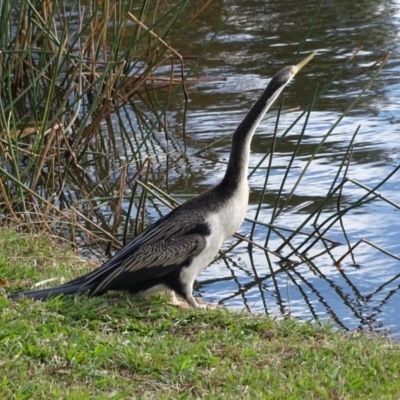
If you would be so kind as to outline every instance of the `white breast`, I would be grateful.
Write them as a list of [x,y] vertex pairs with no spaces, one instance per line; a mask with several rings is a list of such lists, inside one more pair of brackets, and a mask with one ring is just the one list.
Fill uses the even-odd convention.
[[210,227],[211,232],[207,239],[207,243],[205,249],[197,256],[193,260],[190,267],[183,269],[180,276],[182,283],[186,283],[192,285],[197,276],[213,261],[219,250],[223,242],[234,234],[241,225],[244,219],[248,204],[249,191],[247,181],[243,183],[232,198],[219,209],[218,212],[212,213],[208,216],[207,221]]

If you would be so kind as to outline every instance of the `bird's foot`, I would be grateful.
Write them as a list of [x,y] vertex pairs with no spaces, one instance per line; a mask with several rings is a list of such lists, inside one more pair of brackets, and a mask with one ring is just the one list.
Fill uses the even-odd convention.
[[186,299],[181,298],[176,296],[174,291],[170,290],[166,290],[165,293],[168,298],[167,304],[183,309],[195,308],[208,309],[216,309],[217,305],[207,302],[202,299],[195,299],[192,295]]
[[181,308],[189,308],[188,303],[187,305],[186,301],[180,300],[176,297],[175,292],[171,290],[166,290],[165,293],[167,297],[167,304],[175,306]]
[[213,303],[206,302],[205,300],[201,299],[197,299],[197,306],[198,308],[207,309],[215,309],[219,306]]
[[188,296],[186,299],[188,304],[192,307],[195,308],[209,309],[213,309],[217,307],[217,306],[211,303],[209,303],[199,297],[197,300],[192,296]]

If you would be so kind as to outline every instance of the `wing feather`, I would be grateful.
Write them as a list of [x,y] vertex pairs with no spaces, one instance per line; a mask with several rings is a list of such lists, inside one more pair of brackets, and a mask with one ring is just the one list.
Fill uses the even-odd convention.
[[[124,284],[120,277],[126,277],[128,274],[135,278],[134,285],[139,285],[151,275],[153,278],[162,276],[187,263],[204,249],[206,245],[206,240],[204,236],[200,234],[186,234],[188,235],[174,237],[167,239],[160,239],[146,243],[139,247],[131,254],[122,261],[118,268],[107,274],[91,292],[92,296],[101,294],[108,290],[112,290],[118,286],[118,289],[127,289],[132,290],[132,278],[127,281],[128,288],[120,287]],[[144,273],[145,268],[148,272]]]
[[91,282],[96,279],[114,269],[118,268],[130,257],[142,247],[169,240],[176,237],[182,237],[189,234],[199,234],[205,236],[209,235],[209,226],[203,219],[195,215],[191,215],[187,213],[179,212],[180,208],[177,208],[153,224],[149,226],[117,252],[110,260],[106,262],[95,271],[89,273],[86,282]]

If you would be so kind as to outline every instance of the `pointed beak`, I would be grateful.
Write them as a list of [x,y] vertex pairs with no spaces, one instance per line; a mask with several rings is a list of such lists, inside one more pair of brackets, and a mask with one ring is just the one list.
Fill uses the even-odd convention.
[[318,53],[316,52],[314,52],[312,53],[306,57],[306,58],[296,65],[292,66],[292,76],[295,76],[300,70],[301,69]]

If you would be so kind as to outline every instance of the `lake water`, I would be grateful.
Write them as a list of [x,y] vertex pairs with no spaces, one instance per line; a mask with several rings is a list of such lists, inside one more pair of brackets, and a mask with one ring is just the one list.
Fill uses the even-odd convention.
[[[400,162],[400,1],[325,1],[301,56],[315,50],[319,53],[285,90],[285,100],[278,130],[278,138],[309,104],[317,87],[322,88],[356,49],[363,47],[357,56],[314,107],[298,152],[283,190],[283,197],[287,197],[312,153],[323,137],[368,83],[376,70],[364,71],[387,52],[392,52],[388,62],[360,100],[336,127],[314,159],[287,206],[274,223],[295,230],[325,198],[355,131],[359,127],[347,176],[371,188],[388,176]],[[189,103],[186,118],[187,153],[183,143],[184,97],[180,94],[167,115],[169,139],[167,143],[163,132],[157,132],[143,154],[153,160],[151,180],[184,202],[183,193],[197,194],[217,183],[223,175],[230,150],[230,135],[263,90],[271,77],[284,65],[291,63],[317,6],[317,2],[218,0],[213,2],[175,46],[185,56],[197,55],[214,34],[224,19],[230,16],[207,52],[207,56],[195,69],[192,76],[210,80],[187,85]],[[362,244],[337,267],[334,262],[347,252],[346,238],[338,221],[324,236],[342,244],[327,253],[317,255],[325,249],[321,244],[310,249],[300,265],[289,269],[281,267],[277,258],[243,242],[213,263],[198,279],[194,293],[208,301],[239,309],[245,309],[278,317],[289,314],[303,319],[328,319],[346,330],[356,328],[389,331],[395,336],[399,334],[400,282],[400,261],[367,244]],[[400,212],[395,206],[378,198],[349,212],[342,219],[349,242],[353,245],[360,239],[364,239],[400,257]],[[276,148],[269,180],[258,220],[269,224],[276,196],[303,127],[302,119]],[[278,105],[275,105],[261,125],[253,141],[250,172],[270,149]],[[261,196],[269,160],[268,157],[250,178],[251,195],[247,218],[254,219]],[[400,205],[400,172],[396,172],[377,192]],[[365,190],[348,181],[343,188],[341,207],[348,206],[366,194]],[[151,223],[169,210],[157,201],[149,201],[147,221]],[[323,209],[318,224],[336,212],[337,199],[336,195]],[[268,229],[258,224],[253,237],[255,242],[264,245]],[[267,246],[273,251],[281,245],[282,237],[273,232]],[[296,235],[290,242],[294,248],[304,241],[304,236]],[[239,233],[248,234],[253,224],[246,220]],[[223,251],[228,249],[237,241],[233,239],[224,244]],[[302,230],[312,233],[312,220]],[[287,245],[282,252],[287,255],[292,251]],[[203,151],[199,151],[221,138],[219,142]],[[280,230],[283,236],[288,237],[290,233]]]

